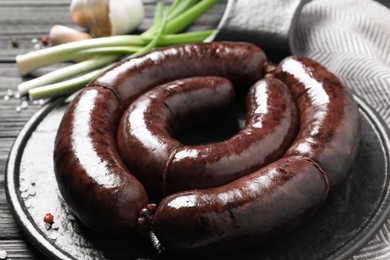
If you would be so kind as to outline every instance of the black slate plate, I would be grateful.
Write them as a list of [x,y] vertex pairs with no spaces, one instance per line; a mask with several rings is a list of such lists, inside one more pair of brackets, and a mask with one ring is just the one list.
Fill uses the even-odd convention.
[[[6,193],[15,218],[30,241],[48,257],[60,259],[170,259],[170,256],[156,254],[152,247],[136,235],[108,239],[87,230],[75,219],[60,195],[54,176],[52,159],[53,141],[66,104],[62,98],[47,105],[34,115],[25,126],[16,140],[10,153],[6,171]],[[265,245],[233,253],[222,257],[227,259],[345,259],[365,245],[386,220],[390,210],[389,173],[388,157],[390,145],[388,131],[383,122],[364,101],[356,96],[362,117],[362,138],[357,159],[350,176],[343,187],[331,196],[317,215],[309,222],[279,239]],[[55,226],[48,230],[44,226],[43,217],[46,212],[51,212],[55,217]]]

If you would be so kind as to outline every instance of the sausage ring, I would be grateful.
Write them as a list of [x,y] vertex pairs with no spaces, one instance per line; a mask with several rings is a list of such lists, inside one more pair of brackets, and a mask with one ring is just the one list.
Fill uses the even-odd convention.
[[[198,188],[206,188],[220,186],[252,172],[280,158],[291,144],[295,137],[298,124],[295,104],[286,85],[274,78],[263,79],[256,82],[249,90],[247,96],[247,105],[246,126],[235,135],[228,139],[217,143],[188,146],[181,143],[171,136],[180,126],[201,120],[231,103],[234,94],[232,86],[223,78],[208,77],[202,78],[196,77],[171,82],[157,87],[147,92],[132,103],[123,115],[118,131],[118,147],[125,163],[130,170],[145,187],[149,194],[169,194],[174,192]],[[135,153],[143,156],[134,156]]]
[[60,124],[55,141],[54,156],[54,169],[61,194],[78,218],[88,227],[94,230],[111,234],[125,233],[137,226],[138,215],[141,209],[146,206],[148,198],[144,188],[140,183],[125,166],[118,152],[116,141],[116,134],[119,121],[124,109],[140,95],[158,85],[173,80],[193,76],[222,76],[243,87],[251,85],[262,76],[263,65],[268,61],[261,48],[245,43],[213,43],[190,44],[153,51],[139,57],[122,61],[90,83],[70,104]]
[[261,169],[228,184],[214,188],[181,192],[165,197],[156,210],[150,214],[153,229],[163,245],[174,252],[191,252],[195,254],[213,254],[231,249],[265,242],[287,231],[311,217],[324,201],[330,189],[334,190],[344,181],[355,158],[360,137],[360,122],[358,108],[351,94],[332,73],[316,62],[309,59],[298,57],[289,57],[282,61],[271,75],[279,78],[289,86],[297,105],[300,118],[300,129],[296,139],[281,159]]
[[[332,73],[316,62],[306,58],[290,57],[282,61],[266,80],[260,80],[268,61],[262,50],[253,45],[244,43],[212,42],[171,47],[148,53],[119,63],[92,82],[69,105],[57,133],[54,154],[55,173],[61,193],[80,220],[91,229],[112,234],[122,233],[138,227],[151,229],[166,249],[178,253],[211,254],[265,242],[280,235],[313,216],[332,190],[337,189],[347,177],[358,148],[360,132],[359,109],[351,94]],[[200,92],[195,95],[197,87],[189,87],[189,95],[171,92],[172,97],[178,97],[182,101],[177,103],[164,90],[170,85],[156,86],[175,80],[197,85],[210,79],[190,83],[193,76],[217,76],[226,78],[236,86],[235,92],[257,83],[250,89],[247,102],[249,110],[262,104],[252,97],[268,98],[279,105],[274,114],[268,111],[260,116],[249,111],[245,128],[227,141],[227,149],[220,144],[184,146],[170,136],[192,112],[205,111],[198,104],[213,104],[210,98],[213,94],[205,94],[205,100],[190,103],[188,110],[181,110],[185,101],[209,91],[206,86],[221,87],[226,92],[214,101],[218,109],[232,99],[232,91],[227,82],[219,78],[198,88]],[[143,145],[150,140],[135,136],[135,130],[154,132],[153,137],[161,138],[163,145],[156,153]],[[223,171],[217,161],[239,153],[234,160],[243,159],[231,175]],[[238,139],[252,136],[266,147],[263,154],[251,151],[251,147],[257,147],[253,141],[245,145]],[[165,197],[157,206],[148,202],[148,195],[160,197],[163,191],[167,193],[177,192]],[[246,136],[245,130],[257,125],[262,119],[262,130],[257,129]],[[234,162],[225,162],[221,167],[230,170],[235,166]],[[295,104],[299,118],[299,130],[296,129]],[[268,91],[266,96],[256,93],[260,89]],[[188,154],[201,154],[193,160]],[[147,156],[142,160],[133,155]],[[153,122],[142,116],[152,116]],[[141,121],[131,119],[140,115]],[[246,154],[251,158],[247,165]],[[206,149],[216,149],[207,154]],[[216,155],[214,162],[211,155]]]

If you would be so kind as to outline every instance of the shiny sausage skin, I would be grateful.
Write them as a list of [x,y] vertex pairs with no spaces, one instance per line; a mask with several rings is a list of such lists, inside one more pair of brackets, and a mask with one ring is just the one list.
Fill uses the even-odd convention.
[[97,85],[106,87],[112,89],[118,97],[121,103],[126,107],[133,101],[135,97],[157,85],[181,78],[197,76],[220,76],[228,79],[232,82],[234,86],[245,87],[249,87],[262,76],[264,66],[267,61],[265,54],[261,49],[254,45],[248,43],[230,42],[212,42],[206,43],[188,44],[156,50],[137,58],[132,58],[119,63],[115,66],[90,83],[90,85]]
[[150,197],[160,199],[163,195],[165,183],[164,179],[165,173],[169,166],[172,155],[182,144],[171,136],[184,125],[193,124],[215,115],[230,104],[234,98],[234,88],[228,80],[218,77],[192,77],[170,82],[156,87],[142,95],[137,99],[125,110],[120,123],[117,136],[119,152],[130,171],[141,181]]
[[91,87],[83,90],[70,104],[59,127],[55,141],[54,162],[57,181],[61,193],[69,206],[86,226],[96,231],[108,233],[120,233],[124,229],[135,227],[139,210],[147,204],[147,195],[142,185],[130,174],[120,158],[116,148],[116,123],[119,119],[121,107],[117,99],[110,90],[99,87]]
[[176,193],[164,198],[158,207],[152,219],[152,226],[156,235],[164,247],[172,253],[201,254],[202,256],[224,252],[265,242],[278,236],[298,225],[312,216],[321,205],[327,196],[328,192],[326,178],[322,172],[313,162],[302,157],[294,156],[283,158],[253,173],[228,184],[214,188],[199,190],[194,190]]
[[[220,78],[190,78],[176,81],[157,87],[143,95],[131,104],[122,117],[118,132],[118,144],[120,153],[127,166],[145,186],[149,194],[161,195],[162,191],[166,194],[189,189],[214,187],[225,184],[254,171],[282,157],[284,153],[296,136],[298,121],[294,102],[287,86],[277,79],[266,79],[258,81],[251,87],[247,96],[247,115],[245,128],[228,140],[212,144],[193,146],[186,146],[174,139],[171,134],[182,124],[187,124],[184,119],[191,115],[190,121],[197,121],[206,115],[212,114],[219,109],[218,104],[225,106],[229,104],[233,97],[233,89],[226,81]],[[133,156],[139,153],[143,156]],[[194,112],[198,115],[194,119]]]
[[54,152],[54,165],[57,181],[64,199],[83,223],[93,230],[109,233],[124,233],[136,227],[138,210],[147,202],[146,194],[143,188],[125,167],[118,153],[115,137],[119,120],[124,108],[144,92],[162,83],[173,80],[190,76],[203,75],[223,76],[235,82],[241,81],[243,85],[252,84],[262,76],[262,71],[267,59],[263,51],[254,45],[244,43],[212,42],[171,47],[151,52],[138,57],[122,61],[91,82],[87,88],[81,92],[69,106],[63,118],[57,134]]
[[298,136],[283,158],[253,173],[226,185],[215,188],[176,193],[165,198],[160,204],[152,218],[152,226],[157,236],[165,247],[174,252],[191,251],[205,253],[210,252],[215,253],[266,241],[282,233],[311,216],[327,196],[328,190],[337,188],[345,179],[357,153],[360,131],[360,121],[357,105],[348,89],[344,87],[336,77],[317,62],[302,57],[289,57],[280,63],[275,72],[275,76],[285,82],[290,88],[297,104],[300,117],[300,128]]
[[360,118],[357,104],[348,89],[342,85],[339,79],[320,64],[307,58],[299,57],[288,57],[279,64],[275,72],[275,76],[283,81],[289,86],[296,101],[300,117],[300,130],[297,138],[286,153],[286,156],[298,155],[307,157],[317,162],[327,175],[329,180],[331,191],[340,186],[345,180],[354,161],[356,156],[360,138]]
[[166,187],[168,194],[173,192],[198,188],[208,188],[226,184],[250,173],[282,157],[284,153],[295,138],[298,130],[298,119],[294,102],[287,86],[277,79],[270,78],[260,80],[251,87],[247,95],[246,104],[246,124],[244,128],[232,137],[224,141],[210,144],[191,146],[182,146],[177,149],[166,174]]

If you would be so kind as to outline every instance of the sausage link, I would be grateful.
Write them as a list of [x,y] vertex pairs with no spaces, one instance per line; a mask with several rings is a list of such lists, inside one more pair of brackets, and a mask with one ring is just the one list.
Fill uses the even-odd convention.
[[325,177],[319,168],[309,160],[295,156],[281,159],[249,175],[243,177],[226,185],[208,189],[186,191],[173,194],[163,199],[152,219],[153,229],[159,240],[166,249],[175,253],[183,253],[209,255],[265,242],[278,236],[311,217],[321,205],[327,196],[327,187]]
[[78,217],[87,227],[96,231],[115,234],[129,230],[136,225],[138,213],[147,203],[147,196],[143,187],[129,172],[120,159],[117,149],[115,135],[117,128],[116,124],[120,115],[121,107],[115,95],[109,90],[98,87],[91,87],[83,90],[70,104],[59,127],[55,141],[54,158],[54,163],[57,181],[62,196]]
[[142,95],[132,103],[124,113],[119,126],[117,136],[119,151],[128,168],[142,183],[145,187],[149,195],[154,198],[161,198],[165,189],[164,172],[169,165],[170,158],[179,146],[184,145],[172,137],[173,133],[179,130],[181,125],[188,125],[191,121],[199,122],[225,108],[231,103],[234,97],[234,91],[233,87],[229,81],[223,78],[217,77],[193,77],[167,83],[154,88]]
[[125,233],[136,226],[139,209],[146,204],[147,197],[143,187],[125,167],[118,153],[115,137],[120,117],[124,109],[141,94],[161,83],[190,76],[203,75],[212,75],[225,77],[236,82],[242,81],[244,85],[253,83],[262,76],[262,69],[267,60],[263,51],[254,45],[243,43],[216,42],[212,43],[191,44],[167,48],[151,52],[136,58],[125,60],[119,63],[90,83],[87,89],[81,92],[69,106],[62,120],[56,139],[54,154],[54,166],[61,193],[66,201],[84,224],[94,230],[109,233]]
[[275,72],[275,76],[283,81],[289,86],[296,101],[300,117],[300,129],[297,138],[286,153],[286,156],[297,155],[308,157],[317,162],[323,170],[327,173],[330,185],[330,189],[333,190],[340,186],[345,180],[354,161],[356,156],[360,138],[360,120],[358,106],[348,88],[344,87],[338,78],[321,65],[314,61],[307,58],[293,56],[285,59],[279,64]]
[[248,174],[282,157],[284,153],[296,136],[298,125],[298,119],[294,102],[287,86],[277,79],[270,78],[257,81],[249,90],[246,103],[247,109],[245,127],[232,137],[224,141],[210,144],[191,146],[183,146],[178,148],[167,171],[166,184],[168,193],[197,188],[205,188],[214,187],[225,184]]
[[226,185],[215,188],[177,193],[165,198],[161,203],[152,219],[152,226],[163,245],[174,252],[194,251],[194,253],[220,252],[226,249],[230,250],[238,247],[261,243],[273,238],[295,226],[312,215],[325,199],[329,189],[334,190],[344,181],[356,156],[360,132],[360,121],[357,105],[348,89],[331,73],[318,63],[302,57],[289,57],[280,63],[275,72],[275,76],[287,84],[290,88],[297,105],[300,117],[300,129],[296,139],[283,158],[253,173]]
[[234,86],[249,87],[261,77],[263,69],[267,59],[263,51],[254,45],[246,43],[228,42],[212,42],[206,43],[189,44],[161,49],[149,53],[137,58],[132,58],[119,63],[115,66],[90,83],[90,85],[97,85],[104,86],[113,90],[119,98],[122,104],[126,107],[139,95],[155,86],[174,80],[194,76],[219,76],[227,78],[232,82]]

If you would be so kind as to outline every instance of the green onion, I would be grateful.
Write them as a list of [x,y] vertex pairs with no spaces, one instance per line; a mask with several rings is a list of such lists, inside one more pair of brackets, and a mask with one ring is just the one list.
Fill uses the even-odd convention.
[[175,6],[170,10],[169,14],[168,19],[171,20],[179,15],[183,12],[195,5],[195,4],[200,1],[197,0],[179,0],[176,6]]
[[137,52],[141,50],[143,48],[139,46],[116,46],[114,47],[108,47],[94,48],[83,50],[80,51],[75,53],[75,57],[71,60],[78,58],[84,58],[98,55],[113,54],[120,54],[124,55],[125,54],[129,55]]
[[[196,42],[201,42],[210,39],[215,34],[216,30],[211,30],[195,32],[178,33],[189,25],[218,2],[218,0],[175,0],[171,6],[167,7],[160,1],[157,2],[155,10],[153,25],[145,32],[140,35],[129,35],[105,37],[64,44],[48,48],[17,56],[16,60],[19,70],[22,75],[26,75],[33,71],[46,66],[61,62],[84,59],[89,59],[69,66],[56,70],[45,75],[22,83],[18,86],[19,92],[23,94],[29,93],[30,99],[37,99],[57,96],[71,93],[81,88],[105,70],[111,67],[107,65],[125,55],[130,57],[134,57],[157,47],[166,46]],[[87,72],[97,68],[101,68],[91,72]]]
[[[167,13],[164,6],[160,0],[160,5],[157,6],[155,16],[159,19],[156,19],[155,23],[157,23],[161,24],[160,27],[160,28],[157,34],[154,38],[155,39],[151,40],[147,46],[135,54],[134,56],[136,56],[140,54],[142,54],[155,48],[161,39],[167,23]],[[160,18],[161,16],[161,20]]]
[[182,12],[170,21],[168,22],[166,27],[164,31],[165,34],[170,34],[175,33],[184,29],[188,26],[195,20],[205,13],[208,10],[215,5],[218,1],[219,0],[203,0],[205,1],[201,1],[195,5],[183,12]]
[[98,68],[119,58],[119,55],[110,55],[106,56],[102,56],[88,60],[53,71],[35,79],[21,83],[18,87],[18,90],[21,95],[28,94],[29,90],[38,87],[54,83],[73,76],[90,71],[90,70]]
[[[180,14],[191,7],[199,1],[197,0],[176,0],[171,6],[168,11],[167,16],[168,14],[168,20],[172,20],[173,19]],[[159,26],[158,22],[157,24],[155,23],[151,28],[142,34],[141,35],[142,38],[149,38],[154,35],[157,31],[159,27]],[[158,6],[156,6],[157,10]]]
[[137,35],[125,35],[123,36],[115,36],[92,39],[69,43],[64,44],[44,49],[38,50],[25,54],[16,56],[16,61],[19,71],[22,75],[26,75],[31,72],[39,68],[61,62],[70,60],[74,58],[74,54],[72,53],[85,49],[103,47],[128,46],[145,46],[145,41],[141,39],[141,37]]
[[161,27],[162,23],[163,23],[163,19],[166,19],[163,16],[164,11],[165,7],[164,3],[162,1],[158,1],[156,5],[154,16],[154,23],[152,27],[157,27],[155,26]]
[[[78,90],[83,86],[102,73],[104,70],[109,68],[110,66],[103,69],[94,71],[73,79],[67,81],[44,86],[29,90],[29,98],[32,100],[47,98],[52,97],[59,96],[72,93]],[[166,12],[161,8],[162,16],[162,21],[161,27],[155,38],[147,45],[134,54],[129,57],[134,57],[142,54],[151,50],[155,48],[161,38],[164,29],[166,24]],[[117,56],[109,56],[105,58],[110,57],[114,59],[119,57]],[[105,64],[102,56],[102,64]],[[96,61],[92,64],[97,63]],[[79,64],[73,65],[75,66]]]
[[29,96],[30,100],[35,100],[40,99],[60,96],[70,94],[82,88],[93,79],[100,75],[105,69],[100,70],[96,70],[83,75],[76,78],[60,82],[29,90]]
[[[207,30],[203,31],[191,32],[186,33],[176,34],[162,35],[160,40],[158,46],[166,46],[183,44],[197,42],[201,42],[203,41],[215,32],[217,30]],[[146,38],[148,41],[153,38]]]

